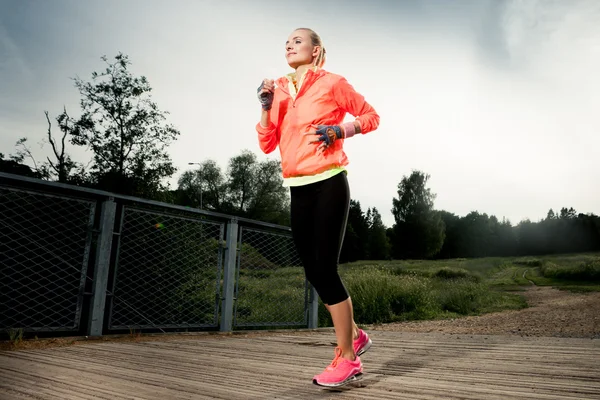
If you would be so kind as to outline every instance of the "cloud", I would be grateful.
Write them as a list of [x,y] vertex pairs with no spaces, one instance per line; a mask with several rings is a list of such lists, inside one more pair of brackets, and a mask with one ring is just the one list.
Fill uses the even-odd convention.
[[114,56],[119,50],[131,56],[133,73],[148,76],[158,107],[171,113],[168,120],[182,131],[181,137],[169,150],[175,164],[185,170],[188,162],[212,158],[225,167],[229,158],[246,147],[263,157],[279,158],[278,151],[264,157],[258,148],[254,128],[259,116],[256,88],[262,78],[281,76],[289,71],[283,56],[283,44],[290,31],[299,26],[309,26],[321,34],[328,51],[327,69],[345,76],[379,111],[382,123],[376,132],[347,142],[352,193],[364,208],[377,205],[386,224],[394,223],[389,212],[397,183],[414,168],[431,174],[430,186],[438,195],[436,207],[463,215],[475,209],[519,222],[522,217],[542,218],[550,207],[572,206],[579,210],[599,212],[600,193],[592,191],[600,179],[600,162],[594,150],[600,147],[598,104],[599,100],[600,2],[593,0],[554,1],[446,0],[348,2],[307,0],[300,9],[292,2],[269,0],[258,3],[202,1],[172,7],[163,2],[78,2],[60,7],[43,2],[22,7],[0,26],[0,54],[9,78],[0,83],[9,89],[0,101],[0,143],[8,149],[20,135],[42,135],[46,129],[43,109],[59,114],[63,104],[76,116],[78,95],[69,78],[76,75],[86,79],[101,67],[100,55]]
[[[0,93],[11,93],[20,82],[27,82],[31,80],[34,75],[32,70],[24,58],[20,49],[7,30],[4,25],[0,21],[0,76],[4,77],[0,81]],[[9,107],[12,101],[5,95],[0,98],[0,104],[2,108]]]

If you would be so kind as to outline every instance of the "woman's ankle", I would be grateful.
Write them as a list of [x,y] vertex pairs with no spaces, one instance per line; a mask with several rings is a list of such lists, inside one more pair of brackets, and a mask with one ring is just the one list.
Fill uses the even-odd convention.
[[341,357],[348,360],[353,361],[357,360],[356,359],[356,354],[353,349],[352,349],[345,352],[343,350]]

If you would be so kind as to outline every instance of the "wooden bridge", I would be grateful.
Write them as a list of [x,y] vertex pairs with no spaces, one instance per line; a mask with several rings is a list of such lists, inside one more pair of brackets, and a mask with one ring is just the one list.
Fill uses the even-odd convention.
[[310,378],[332,360],[335,337],[332,330],[273,332],[226,335],[196,335],[143,338],[138,341],[96,341],[68,346],[29,350],[0,351],[0,398],[4,400],[20,399],[111,399],[228,399],[417,399],[421,400],[440,399],[506,400],[513,399],[600,399],[600,341],[596,339],[540,338],[506,336],[463,335],[387,332],[375,331],[370,333],[375,345],[362,357],[366,375],[361,381],[337,390],[328,390],[313,385]]

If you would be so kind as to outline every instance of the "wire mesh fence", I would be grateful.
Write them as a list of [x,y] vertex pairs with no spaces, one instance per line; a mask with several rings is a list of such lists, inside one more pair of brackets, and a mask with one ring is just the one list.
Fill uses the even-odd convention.
[[296,252],[291,233],[281,233],[250,228],[241,225],[239,235],[236,288],[235,295],[234,326],[240,327],[249,326],[303,326],[307,324],[308,318],[307,311],[308,289],[300,260]]
[[79,329],[91,246],[95,209],[94,202],[10,188],[0,187],[0,263],[1,267],[0,294],[0,330],[16,328],[26,331],[73,331]]
[[219,283],[222,264],[223,224],[209,221],[126,207],[123,214],[119,246],[112,293],[109,329],[179,328],[216,327],[218,323]]
[[89,189],[0,173],[0,335],[17,331],[41,333],[63,332],[97,335],[131,329],[141,330],[216,329],[227,331],[237,328],[276,326],[316,326],[315,290],[308,288],[289,228],[246,219]]

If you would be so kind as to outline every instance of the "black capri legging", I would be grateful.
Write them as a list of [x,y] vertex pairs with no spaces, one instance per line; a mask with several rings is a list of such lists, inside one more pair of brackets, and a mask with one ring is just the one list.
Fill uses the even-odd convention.
[[313,285],[324,304],[333,305],[348,299],[349,295],[338,273],[338,263],[349,211],[350,193],[345,170],[326,180],[303,186],[290,187],[291,201],[291,228],[294,241],[305,271],[306,279]]

